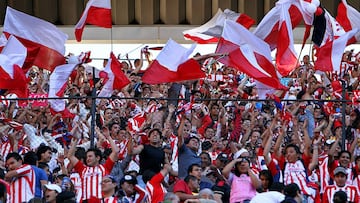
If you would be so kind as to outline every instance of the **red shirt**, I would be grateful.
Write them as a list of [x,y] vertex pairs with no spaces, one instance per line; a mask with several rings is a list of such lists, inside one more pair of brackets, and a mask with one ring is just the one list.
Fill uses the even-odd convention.
[[192,191],[191,190],[185,181],[181,179],[180,179],[174,184],[173,191],[174,193],[178,192],[182,192],[183,193],[192,195]]
[[162,184],[163,179],[164,181],[164,177],[160,172],[153,176],[150,181],[147,182],[146,186],[146,190],[148,193],[148,202],[154,203],[158,203],[163,201],[164,199],[164,197],[167,192],[167,191]]

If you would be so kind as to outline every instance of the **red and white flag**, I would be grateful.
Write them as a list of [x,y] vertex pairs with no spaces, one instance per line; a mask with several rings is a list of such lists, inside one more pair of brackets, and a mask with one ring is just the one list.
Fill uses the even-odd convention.
[[[337,14],[336,19],[340,25],[344,28],[345,31],[349,31],[355,28],[360,28],[360,12],[354,8],[352,6],[348,5],[346,0],[342,0],[339,4],[338,6],[338,10]],[[359,33],[355,35],[355,37],[349,42],[352,43],[356,43],[354,42],[360,41],[360,33]]]
[[216,53],[228,53],[228,55],[218,60],[228,66],[236,68],[251,77],[270,87],[277,89],[281,89],[285,88],[280,82],[276,74],[275,68],[272,63],[271,52],[268,44],[262,40],[258,38],[252,33],[246,29],[242,26],[234,22],[230,21],[225,21],[224,30],[222,36],[219,41],[216,51]]
[[276,66],[279,73],[283,76],[287,76],[290,72],[296,68],[297,64],[297,54],[294,47],[293,31],[292,31],[294,24],[299,24],[299,19],[303,19],[301,15],[291,18],[289,12],[292,5],[289,3],[277,3],[275,7],[266,15],[257,27],[257,28],[254,32],[255,35],[269,44],[272,51],[277,47],[276,60]]
[[278,71],[282,76],[286,76],[294,70],[298,65],[297,54],[295,50],[294,43],[292,28],[290,17],[288,10],[288,7],[284,5],[281,5],[280,13],[279,36],[279,41],[277,45],[276,60],[276,66]]
[[[73,55],[68,58],[68,64],[61,65],[55,68],[55,69],[50,76],[49,94],[47,95],[51,98],[54,98],[63,97],[66,89],[68,80],[71,74],[78,65],[86,61],[90,56],[90,52],[85,52],[87,53],[82,53],[78,56]],[[48,101],[50,105],[50,108],[53,114],[57,113],[61,113],[63,118],[64,117],[73,117],[74,115],[70,113],[68,109],[66,107],[65,100],[63,99],[51,99]]]
[[340,67],[343,54],[345,49],[347,45],[348,40],[355,36],[355,34],[359,33],[359,29],[353,29],[336,39],[331,41],[329,41],[324,45],[318,49],[316,55],[317,59],[315,62],[314,66],[316,70],[324,71],[335,71],[340,72]]
[[27,79],[24,73],[21,68],[25,60],[26,56],[26,48],[14,37],[10,37],[6,45],[3,49],[0,55],[0,89],[7,89],[16,93],[18,97],[25,98],[27,95]]
[[206,23],[205,24],[200,26],[183,32],[185,39],[192,40],[200,44],[214,43],[218,42],[218,40],[221,36],[225,20],[231,20],[236,22],[240,24],[249,29],[255,22],[252,18],[245,14],[239,13],[237,13],[229,9],[225,9],[224,12],[219,8],[217,12],[212,19],[211,19]]
[[127,77],[123,72],[122,69],[122,65],[117,59],[113,53],[111,51],[110,57],[106,66],[104,70],[100,72],[100,77],[104,78],[104,85],[101,90],[98,96],[103,97],[107,97],[111,96],[114,90],[120,90],[130,83],[130,81]]
[[171,39],[169,39],[165,46],[154,61],[150,65],[143,75],[142,80],[144,83],[151,84],[157,84],[182,81],[191,80],[203,78],[207,75],[201,70],[200,64],[196,60],[192,59],[188,59],[197,45],[193,44],[189,49],[182,46]]
[[49,95],[47,95],[51,98],[58,98],[60,99],[49,99],[48,102],[49,102],[52,113],[61,113],[63,117],[67,117],[70,113],[66,108],[65,100],[58,97],[63,97],[67,84],[69,78],[71,73],[75,69],[78,64],[65,64],[57,67],[55,69],[50,76]]
[[61,32],[56,26],[48,22],[43,20],[18,11],[11,8],[7,7],[4,23],[4,27],[3,31],[9,38],[9,35],[13,35],[26,47],[28,52],[27,57],[33,57],[31,64],[51,71],[57,66],[65,63],[65,43],[68,37],[65,33]]
[[89,0],[83,13],[80,19],[76,25],[75,26],[75,36],[77,41],[80,42],[81,40],[83,31],[86,24],[96,25],[97,26],[107,28],[112,28],[111,7],[111,1],[109,0]]
[[316,46],[316,48],[324,46],[327,42],[332,41],[345,34],[345,30],[343,28],[331,15],[326,9],[322,8],[322,12],[323,12],[321,15],[315,16],[314,22],[314,26],[312,37],[312,41]]

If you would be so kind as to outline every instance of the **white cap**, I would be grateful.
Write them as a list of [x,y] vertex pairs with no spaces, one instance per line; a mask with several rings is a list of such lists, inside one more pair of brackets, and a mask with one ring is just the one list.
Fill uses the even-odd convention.
[[61,187],[59,185],[55,184],[45,184],[44,186],[46,189],[56,191],[57,193],[61,193],[62,191]]
[[233,157],[235,159],[239,158],[241,155],[242,154],[246,152],[247,152],[249,151],[243,148],[241,149],[234,154]]

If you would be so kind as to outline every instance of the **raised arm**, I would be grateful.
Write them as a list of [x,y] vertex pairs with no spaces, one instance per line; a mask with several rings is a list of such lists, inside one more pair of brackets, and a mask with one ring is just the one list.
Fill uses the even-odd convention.
[[321,142],[321,136],[318,137],[318,138],[314,140],[313,145],[313,149],[312,160],[308,167],[309,171],[313,171],[316,167],[318,164],[319,153],[318,152],[319,143]]
[[308,129],[308,120],[307,118],[304,122],[303,127],[304,131],[303,129],[304,137],[303,135],[304,139],[304,152],[305,156],[310,156],[311,152],[311,140],[309,135],[308,132],[307,127]]
[[[112,151],[110,155],[109,156],[110,159],[114,162],[116,162],[118,160],[119,148],[115,143],[113,139],[112,138],[109,133],[104,133],[103,136],[109,141]],[[102,134],[99,128],[100,127],[95,127],[95,130],[97,134]]]
[[78,163],[79,160],[75,157],[75,154],[76,148],[78,141],[78,124],[76,124],[72,130],[71,133],[73,136],[73,137],[71,141],[70,148],[69,148],[67,156],[70,161],[73,167],[74,166]]

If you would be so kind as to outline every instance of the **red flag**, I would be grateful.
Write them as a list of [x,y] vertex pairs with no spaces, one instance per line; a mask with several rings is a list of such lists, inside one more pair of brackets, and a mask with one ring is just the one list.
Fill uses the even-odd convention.
[[358,29],[355,29],[348,32],[336,39],[331,41],[328,41],[326,44],[319,48],[316,54],[317,60],[316,60],[314,65],[316,70],[327,71],[335,71],[340,72],[340,65],[342,58],[344,50],[346,47],[348,40],[352,38],[355,34],[359,33]]
[[[360,28],[360,12],[359,12],[354,8],[347,4],[346,0],[342,0],[339,4],[338,6],[338,10],[336,19],[339,23],[344,29],[345,31],[349,31],[353,29],[354,28]],[[350,43],[355,43],[356,41],[360,41],[360,33],[359,33],[354,36],[356,37],[352,39],[351,38]]]
[[149,84],[158,84],[170,82],[176,82],[181,81],[192,80],[206,77],[205,74],[201,69],[200,64],[196,60],[188,58],[195,48],[195,44],[189,49],[188,49],[180,45],[173,40],[169,39],[165,46],[154,61],[151,64],[145,72],[142,78],[142,82]]
[[257,37],[242,26],[238,24],[231,21],[226,21],[224,26],[224,30],[221,37],[216,50],[216,53],[228,53],[229,55],[219,60],[222,63],[228,66],[237,68],[239,70],[245,73],[251,77],[270,87],[277,89],[281,88],[285,88],[280,82],[276,74],[274,66],[272,63],[271,52],[268,44],[267,44],[262,40]]
[[65,43],[67,39],[67,35],[62,32],[54,25],[50,23],[35,17],[26,14],[13,9],[9,7],[7,7],[4,24],[4,33],[8,35],[13,35],[28,49],[28,53],[27,57],[33,57],[33,61],[29,62],[28,61],[29,65],[34,65],[51,71],[57,66],[65,63]]
[[237,13],[228,9],[225,9],[224,12],[219,8],[217,12],[213,18],[202,26],[194,28],[194,29],[187,30],[183,32],[185,39],[193,40],[194,41],[201,44],[214,43],[218,42],[218,38],[222,35],[221,34],[224,24],[225,19],[230,20],[237,22],[245,27],[249,29],[255,22],[255,20],[254,20],[245,14]]
[[110,0],[89,0],[83,13],[79,21],[75,26],[75,36],[77,41],[80,42],[81,40],[83,31],[86,24],[90,24],[106,28],[112,28],[111,9],[111,4]]
[[130,81],[127,77],[123,72],[122,69],[122,65],[117,59],[113,53],[111,51],[110,58],[104,70],[100,72],[100,77],[104,78],[105,77],[104,83],[105,83],[99,94],[99,96],[103,97],[107,97],[112,95],[112,93],[115,89],[120,90],[130,83]]

